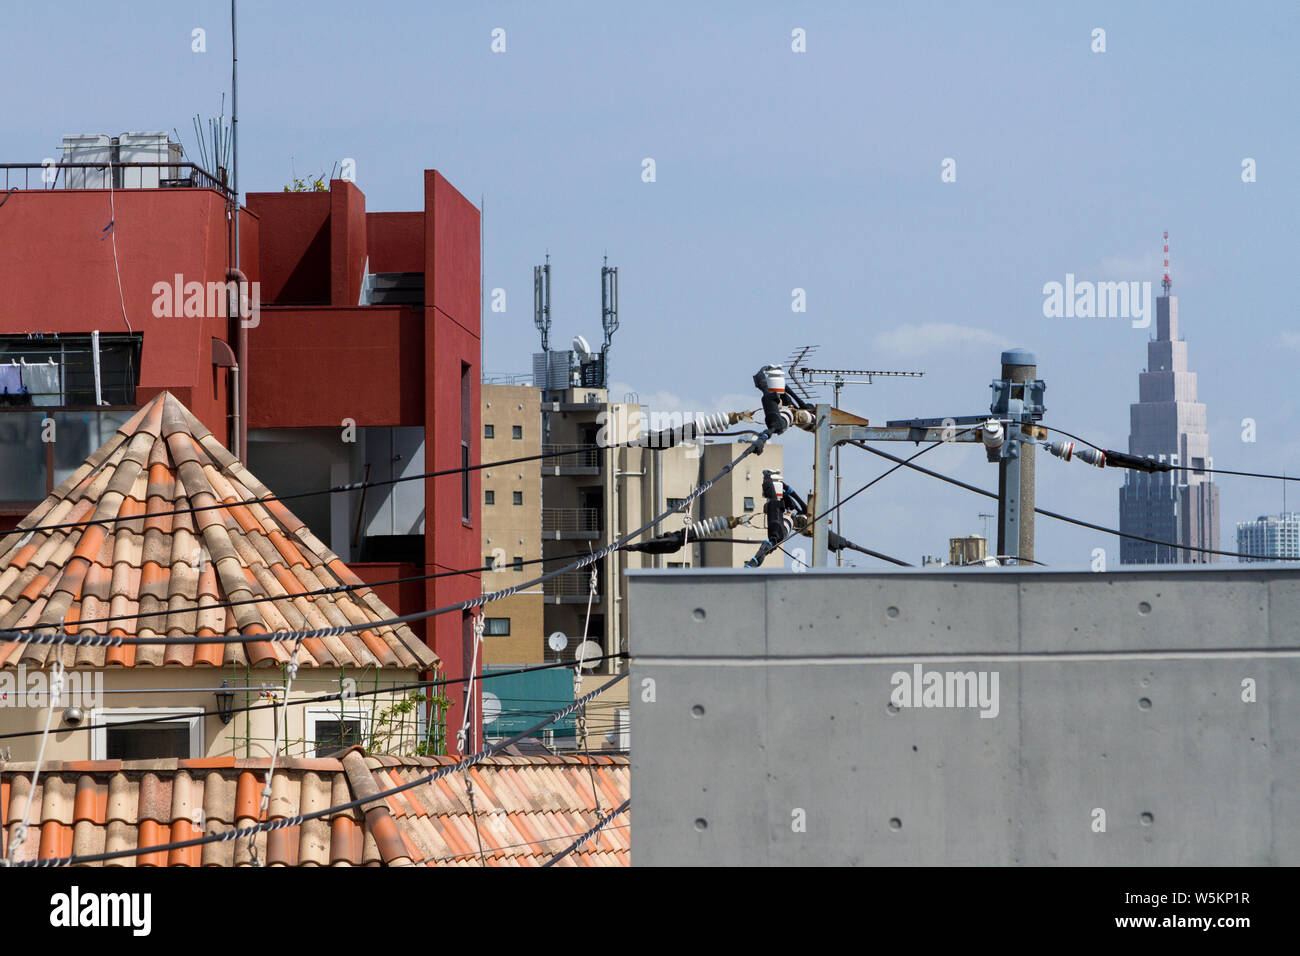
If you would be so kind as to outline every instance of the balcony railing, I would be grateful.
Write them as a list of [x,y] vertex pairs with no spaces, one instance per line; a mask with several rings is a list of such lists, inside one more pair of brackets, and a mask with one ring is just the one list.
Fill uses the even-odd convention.
[[[588,596],[590,589],[590,570],[566,572],[543,582],[544,594],[549,597],[579,597],[584,599]],[[599,601],[599,592],[595,600]]]
[[72,162],[0,164],[3,175],[3,190],[105,189],[171,188],[211,188],[229,195],[224,175],[215,175],[192,163],[184,162],[156,161],[152,162],[76,163]]
[[583,508],[542,508],[542,531],[547,532],[576,533],[598,533],[602,530],[601,509]]
[[588,445],[569,443],[547,444],[543,446],[543,453],[554,456],[543,459],[545,464],[562,470],[575,469],[597,469],[601,468],[602,450]]

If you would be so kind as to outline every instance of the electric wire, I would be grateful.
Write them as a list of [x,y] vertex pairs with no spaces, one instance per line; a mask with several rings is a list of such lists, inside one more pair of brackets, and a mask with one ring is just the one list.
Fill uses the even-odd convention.
[[[555,555],[503,564],[409,576],[355,584],[338,584],[299,592],[185,606],[168,605],[165,609],[149,612],[124,613],[95,618],[82,618],[73,623],[81,625],[152,618],[191,611],[219,609],[321,596],[382,587],[485,572],[504,573],[526,566],[564,560],[573,560],[571,555]],[[758,542],[742,539],[716,538],[695,538],[696,543],[752,544]],[[14,630],[29,630],[52,625],[31,624],[19,627],[15,625]]]
[[577,850],[616,817],[630,808],[630,797],[607,815],[603,817],[589,830],[558,854],[550,858],[542,864],[543,868],[553,866],[573,852]]
[[[1054,519],[1116,536],[1158,545],[1177,550],[1183,550],[1216,555],[1267,561],[1294,561],[1300,558],[1253,555],[1183,544],[1178,544],[1122,531],[1044,509],[1036,507],[1035,512]],[[854,440],[847,442],[876,455],[892,460],[922,473],[992,499],[999,499],[997,494],[943,474],[911,463],[860,441]]]
[[564,717],[627,677],[629,672],[624,671],[587,695],[521,732],[497,744],[488,745],[484,749],[457,762],[397,786],[355,799],[346,803],[292,816],[186,840],[117,851],[15,862],[9,865],[23,867],[58,867],[94,863],[123,858],[190,848],[216,842],[236,840],[262,832],[299,826],[304,822],[345,812],[436,781],[474,766]]
[[703,494],[747,456],[760,451],[771,434],[764,432],[716,475],[690,492],[677,507],[653,517],[643,525],[611,543],[562,567],[515,586],[444,606],[378,620],[323,628],[218,636],[183,635],[148,638],[133,638],[115,635],[77,635],[32,631],[0,630],[0,641],[44,645],[102,646],[220,644],[283,643],[300,639],[314,639],[410,623],[447,613],[475,609],[543,583],[561,574],[588,566],[621,548]]
[[[386,479],[369,479],[315,490],[282,494],[268,494],[261,497],[154,512],[98,518],[25,527],[20,523],[6,534],[56,530],[109,524],[185,514],[189,515],[232,507],[250,507],[272,501],[280,502],[324,495],[349,492],[361,489],[463,474],[490,468],[609,449],[648,448],[655,450],[676,446],[645,444],[637,440],[617,444],[591,445],[457,467]],[[85,476],[87,478],[108,464],[103,462]],[[709,437],[702,433],[698,437]]]
[[[246,713],[276,708],[277,703],[247,705],[226,709],[206,710],[154,717],[143,717],[132,720],[81,724],[62,728],[59,733],[84,732],[111,727],[135,726],[181,720]],[[292,701],[290,706],[298,706],[349,700],[398,692],[468,683],[469,676],[409,683],[371,690],[360,690],[315,696]],[[479,680],[571,667],[570,662],[557,662],[510,670],[489,672],[478,676]],[[227,690],[237,693],[260,692],[267,689],[280,690],[279,684],[269,687],[237,686],[217,689],[217,692]],[[0,733],[0,740],[39,736],[40,730]],[[618,652],[590,658],[592,662],[628,658],[627,652]],[[179,692],[209,692],[203,688],[179,688]],[[142,691],[130,690],[135,694]]]
[[[1187,471],[1198,473],[1218,474],[1284,481],[1300,481],[1300,477],[1292,476],[1203,467],[1199,468],[1191,465],[1170,465],[1170,470]],[[1105,449],[1081,437],[1054,426],[1039,425],[1043,427],[1089,446],[1104,454]]]

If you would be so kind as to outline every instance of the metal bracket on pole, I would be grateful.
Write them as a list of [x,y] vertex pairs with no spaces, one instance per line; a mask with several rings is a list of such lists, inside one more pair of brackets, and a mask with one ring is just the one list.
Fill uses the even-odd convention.
[[[870,427],[866,420],[822,403],[816,407],[816,420],[814,426],[814,496],[809,506],[817,520],[812,523],[812,567],[826,567],[829,563],[829,516],[824,514],[829,510],[829,468],[832,448],[849,441],[907,441],[915,443],[944,441],[974,443],[983,441],[980,429],[958,429],[954,427],[955,419],[938,420],[913,423],[891,423],[885,427]],[[971,423],[982,422],[986,418],[979,416],[960,420]]]

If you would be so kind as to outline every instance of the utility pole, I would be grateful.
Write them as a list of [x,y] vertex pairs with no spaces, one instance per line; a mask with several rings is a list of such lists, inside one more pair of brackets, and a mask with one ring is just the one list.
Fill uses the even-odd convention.
[[991,415],[888,421],[885,427],[870,427],[868,421],[825,403],[816,404],[814,423],[814,500],[811,507],[817,519],[812,523],[812,566],[826,567],[829,555],[829,519],[824,516],[828,509],[831,450],[849,441],[886,441],[983,443],[989,461],[999,461],[999,525],[998,556],[1017,564],[1033,558],[1034,459],[1032,442],[1046,436],[1046,431],[1035,424],[1043,416],[1044,383],[1036,378],[1036,358],[1024,348],[1002,352],[1002,377],[992,383]]
[[1016,563],[1033,563],[1035,546],[1035,446],[1032,440],[1035,422],[1042,419],[1044,383],[1037,379],[1036,356],[1026,349],[1011,349],[1001,353],[1002,379],[993,383],[994,395],[991,412],[1005,423],[1006,439],[999,451],[999,514],[997,555],[1016,559]]

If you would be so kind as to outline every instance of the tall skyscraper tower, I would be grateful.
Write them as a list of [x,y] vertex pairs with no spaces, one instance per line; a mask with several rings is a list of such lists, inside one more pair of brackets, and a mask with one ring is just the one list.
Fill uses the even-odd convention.
[[1164,233],[1163,295],[1157,298],[1157,338],[1148,342],[1148,368],[1139,376],[1139,401],[1130,406],[1129,453],[1187,466],[1194,470],[1147,473],[1128,471],[1120,491],[1120,531],[1172,543],[1173,547],[1121,538],[1120,564],[1206,563],[1219,557],[1191,550],[1187,547],[1219,548],[1219,490],[1204,468],[1212,468],[1205,405],[1197,400],[1197,375],[1187,369],[1187,344],[1179,337],[1178,300],[1171,293],[1168,233]]

